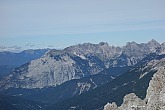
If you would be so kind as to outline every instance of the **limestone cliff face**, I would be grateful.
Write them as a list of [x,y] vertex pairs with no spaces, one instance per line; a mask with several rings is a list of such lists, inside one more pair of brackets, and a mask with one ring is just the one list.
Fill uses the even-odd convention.
[[151,81],[149,85],[149,89],[148,87],[146,98],[147,102],[147,110],[165,110],[165,67],[163,68],[164,67],[160,68],[158,72],[156,73],[158,74],[155,74]]
[[123,104],[119,107],[117,107],[115,102],[111,103],[107,103],[104,107],[104,110],[165,110],[165,59],[159,60],[161,61],[156,60],[149,62],[148,65],[152,65],[152,67],[158,70],[154,75],[152,79],[149,84],[149,86],[147,90],[146,98],[143,100],[142,100],[139,98],[133,93],[126,95],[123,100]]

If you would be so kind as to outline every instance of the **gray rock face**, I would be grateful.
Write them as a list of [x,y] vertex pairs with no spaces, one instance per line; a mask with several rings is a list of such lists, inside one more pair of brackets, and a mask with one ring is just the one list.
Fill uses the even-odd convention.
[[129,43],[128,42],[126,46],[122,47],[118,47],[110,46],[106,43],[102,42],[98,44],[85,43],[83,44],[68,47],[63,50],[52,50],[48,52],[40,58],[32,61],[27,64],[20,67],[14,70],[13,71],[10,75],[4,77],[0,82],[0,88],[3,89],[7,89],[12,87],[15,88],[40,88],[59,85],[65,82],[73,79],[77,79],[91,75],[96,74],[97,74],[105,68],[114,67],[132,66],[134,65],[141,60],[147,55],[152,52],[156,52],[156,51],[159,46],[159,50],[158,52],[159,54],[163,53],[164,45],[164,44],[160,45],[160,44],[153,40],[148,43],[144,44],[138,44],[134,42]]
[[158,74],[155,74],[150,83],[149,86],[148,91],[147,89],[147,94],[146,99],[148,103],[147,104],[147,110],[165,110],[165,67],[161,67],[163,68],[160,68],[158,72],[156,73]]
[[115,107],[116,103],[113,102],[111,105],[111,103],[107,103],[104,107],[104,110],[165,110],[165,59],[160,60],[162,61],[154,60],[148,63],[149,66],[153,65],[151,66],[154,68],[159,70],[154,74],[154,75],[152,79],[149,84],[149,86],[147,90],[147,94],[145,99],[143,100],[142,100],[139,98],[133,93],[126,95],[123,100],[123,104],[119,107]]
[[115,102],[111,103],[113,104],[109,103],[104,106],[104,110],[146,110],[146,105],[145,101],[144,101],[139,98],[133,93],[126,95],[124,98],[123,104],[119,107],[118,108]]
[[108,103],[104,106],[104,110],[117,110],[118,109],[116,103],[114,102],[110,103]]

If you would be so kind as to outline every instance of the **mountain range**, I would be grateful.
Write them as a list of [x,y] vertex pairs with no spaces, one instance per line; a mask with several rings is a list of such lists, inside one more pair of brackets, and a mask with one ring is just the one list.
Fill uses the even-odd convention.
[[[9,75],[4,76],[0,81],[0,93],[2,96],[2,100],[10,96],[15,97],[8,100],[26,100],[29,105],[33,106],[36,110],[40,109],[44,110],[48,109],[51,110],[82,110],[80,109],[87,110],[103,109],[104,105],[108,102],[115,102],[118,106],[122,104],[123,97],[127,94],[132,93],[132,92],[142,99],[145,98],[147,89],[150,81],[152,77],[158,70],[155,65],[150,64],[151,62],[156,60],[158,62],[162,60],[165,56],[165,43],[161,44],[154,40],[152,40],[147,43],[143,43],[139,44],[135,42],[128,42],[124,47],[119,47],[109,46],[109,44],[105,42],[101,42],[98,44],[94,44],[88,43],[80,44],[68,47],[62,50],[56,50],[56,49],[43,51],[42,55],[34,58],[34,60],[30,59],[30,61],[12,70]],[[10,105],[18,110],[20,108],[12,105],[14,101],[10,101]],[[23,103],[22,106],[27,105]],[[162,67],[165,65],[162,63]]]
[[80,78],[96,74],[107,68],[114,67],[118,67],[133,66],[139,62],[141,60],[147,55],[156,51],[160,54],[164,52],[164,48],[165,48],[164,44],[160,44],[154,40],[149,41],[151,42],[146,43],[138,44],[134,42],[130,42],[125,45],[127,46],[119,47],[110,46],[106,43],[102,42],[98,44],[96,44],[86,43],[69,47],[62,50],[51,50],[41,57],[41,58],[34,60],[31,61],[26,64],[19,67],[13,70],[11,74],[3,78],[4,80],[0,82],[1,85],[3,85],[3,88],[9,88],[13,87],[18,88],[35,88],[54,87],[72,79],[80,79]]

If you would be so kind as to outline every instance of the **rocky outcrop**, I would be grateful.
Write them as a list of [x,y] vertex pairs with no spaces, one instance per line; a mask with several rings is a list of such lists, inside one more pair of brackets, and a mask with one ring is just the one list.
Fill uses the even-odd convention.
[[104,106],[104,110],[146,110],[146,102],[137,97],[134,93],[130,93],[132,94],[129,94],[124,97],[123,104],[119,107],[118,108],[115,102],[109,103],[108,103]]
[[108,103],[104,106],[104,110],[117,110],[118,109],[116,103],[114,102],[110,103]]
[[164,67],[160,68],[158,72],[156,73],[158,74],[155,74],[151,81],[149,85],[149,89],[148,87],[146,98],[147,102],[147,110],[165,110],[165,67],[163,68]]
[[148,63],[148,65],[152,66],[154,68],[159,70],[153,75],[152,79],[149,84],[149,86],[147,90],[146,98],[143,100],[142,100],[139,98],[133,93],[129,94],[124,97],[122,105],[120,107],[116,107],[116,103],[113,102],[111,105],[111,103],[107,103],[104,107],[104,110],[165,110],[165,59],[161,59],[163,60],[154,60]]

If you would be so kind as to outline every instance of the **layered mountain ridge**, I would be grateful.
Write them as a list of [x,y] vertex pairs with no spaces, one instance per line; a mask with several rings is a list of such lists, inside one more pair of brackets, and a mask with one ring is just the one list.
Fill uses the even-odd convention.
[[62,50],[51,50],[44,55],[40,58],[32,61],[13,70],[11,74],[4,77],[0,82],[0,88],[2,89],[15,88],[26,88],[30,89],[35,88],[54,87],[72,79],[80,79],[80,78],[96,74],[107,68],[114,67],[118,67],[133,66],[136,64],[149,54],[152,53],[160,54],[164,53],[165,49],[165,47],[164,43],[160,44],[154,40],[149,41],[151,42],[146,43],[138,44],[134,42],[130,42],[125,45],[127,46],[119,47],[109,46],[108,43],[102,42],[98,44],[85,43],[68,47]]
[[20,66],[32,60],[37,59],[39,58],[49,50],[51,49],[36,49],[32,50],[34,49],[28,49],[30,50],[25,50],[19,53],[7,52],[8,51],[0,52],[0,66],[3,65],[9,65],[16,66]]

